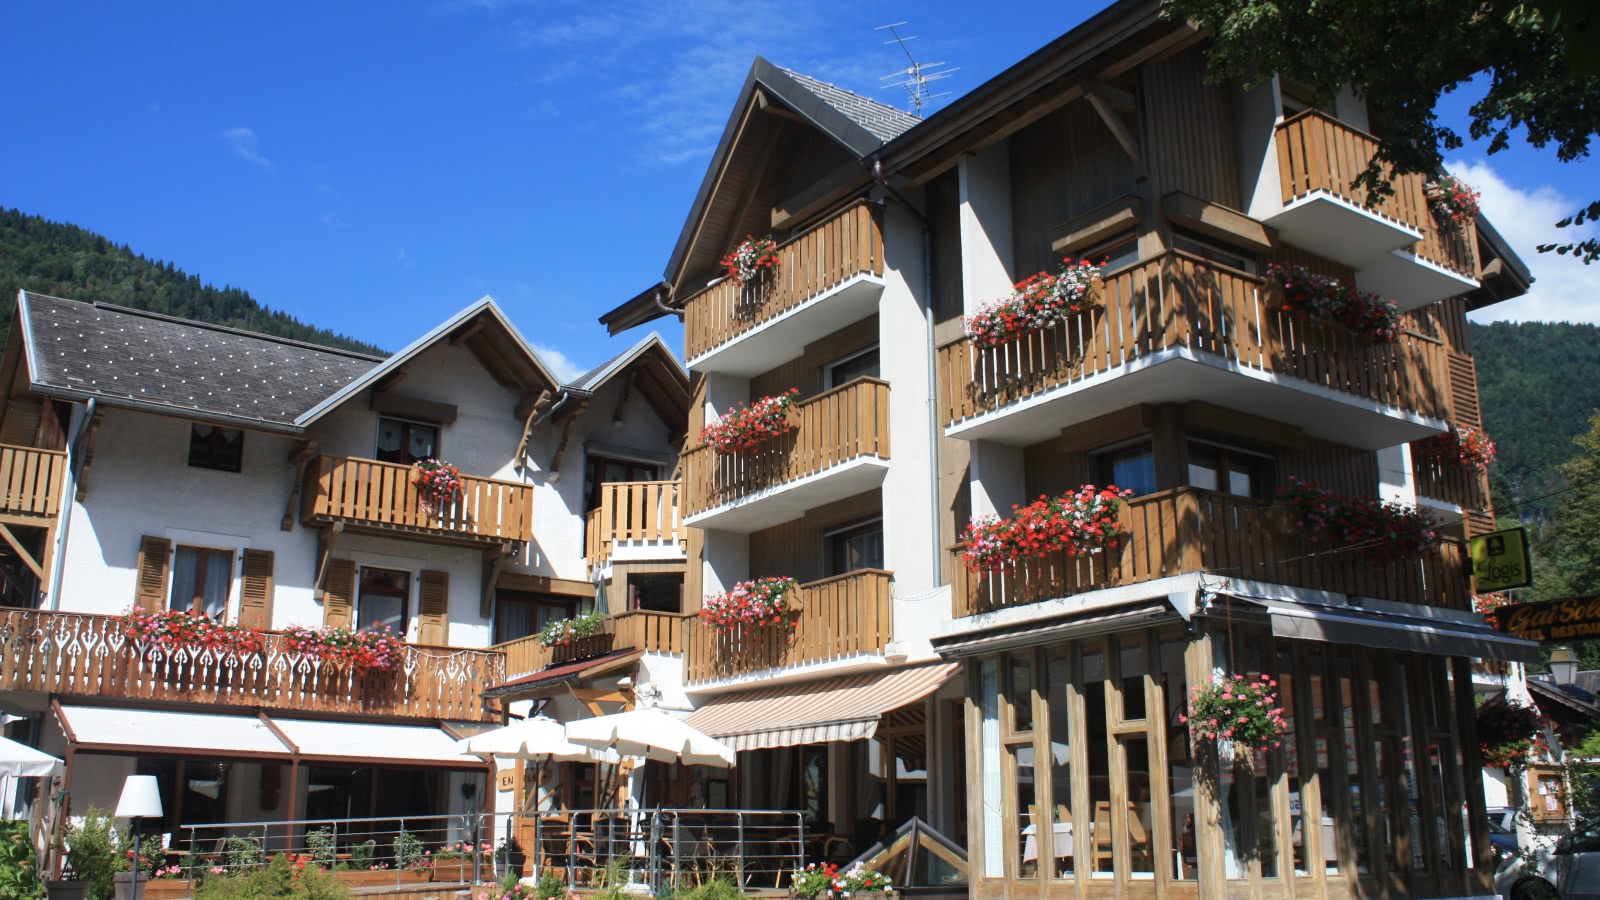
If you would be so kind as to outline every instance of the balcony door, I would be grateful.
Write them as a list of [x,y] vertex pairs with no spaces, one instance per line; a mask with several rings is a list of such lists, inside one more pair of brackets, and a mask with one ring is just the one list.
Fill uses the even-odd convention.
[[389,417],[380,417],[375,456],[379,461],[410,465],[422,459],[437,458],[439,451],[439,426],[435,424]]
[[536,634],[550,622],[571,617],[576,614],[576,598],[503,589],[496,592],[495,643],[501,643],[526,637]]
[[885,567],[882,518],[872,518],[823,533],[827,566],[826,576],[831,577],[862,569],[881,569]]
[[660,467],[653,463],[590,454],[585,461],[584,513],[601,507],[603,484],[636,481],[654,481],[659,479]]

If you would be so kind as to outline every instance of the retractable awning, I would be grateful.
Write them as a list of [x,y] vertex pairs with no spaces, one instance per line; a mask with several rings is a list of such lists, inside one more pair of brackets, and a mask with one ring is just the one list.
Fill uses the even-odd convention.
[[375,723],[274,718],[272,722],[295,749],[301,758],[344,761],[363,760],[379,764],[394,764],[475,766],[484,764],[481,757],[456,751],[456,739],[438,727]]
[[1360,645],[1369,647],[1447,656],[1500,659],[1521,662],[1538,662],[1538,643],[1510,636],[1481,623],[1442,617],[1436,618],[1406,615],[1365,608],[1335,608],[1275,599],[1241,598],[1266,610],[1274,635],[1285,638]]
[[959,668],[961,663],[944,663],[761,688],[718,696],[692,712],[686,723],[732,746],[737,752],[818,743],[860,740],[872,737],[883,714],[922,699],[939,689]]

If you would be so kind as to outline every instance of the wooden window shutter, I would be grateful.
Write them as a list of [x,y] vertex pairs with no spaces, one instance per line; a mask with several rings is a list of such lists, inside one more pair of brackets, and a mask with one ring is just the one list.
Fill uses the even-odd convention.
[[238,624],[245,627],[263,629],[270,628],[272,607],[274,553],[269,551],[246,549],[243,554],[240,606]]
[[168,589],[172,543],[169,539],[146,535],[142,536],[137,563],[135,607],[153,611],[164,608]]
[[324,585],[324,625],[349,627],[352,623],[356,581],[356,566],[354,560],[342,559],[335,559],[328,562]]
[[444,646],[448,644],[448,612],[449,576],[447,572],[426,570],[421,573],[418,622],[418,642],[423,645]]

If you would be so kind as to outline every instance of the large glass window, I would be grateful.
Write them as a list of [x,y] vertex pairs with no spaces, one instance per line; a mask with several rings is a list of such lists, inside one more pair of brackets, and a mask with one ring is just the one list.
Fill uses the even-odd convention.
[[1153,446],[1148,440],[1100,451],[1091,456],[1096,479],[1101,486],[1114,485],[1119,488],[1130,490],[1136,495],[1153,493],[1157,489]]
[[656,464],[624,459],[612,458],[599,455],[588,455],[585,460],[584,513],[601,507],[603,484],[639,481],[653,481],[659,478],[660,467]]
[[231,585],[234,551],[180,546],[174,555],[172,587],[168,608],[209,616],[220,620],[226,616]]
[[405,636],[408,623],[410,573],[404,571],[369,567],[361,567],[357,616],[358,628],[363,630],[382,627],[397,635]]
[[549,622],[574,616],[577,603],[574,598],[501,589],[496,594],[495,623],[495,639],[497,643],[513,640],[538,633]]
[[1236,496],[1263,499],[1271,494],[1273,487],[1272,457],[1207,441],[1191,440],[1187,446],[1187,479],[1189,486]]
[[1163,720],[1166,733],[1168,792],[1173,845],[1172,878],[1179,880],[1194,880],[1198,875],[1198,838],[1195,811],[1195,791],[1189,727],[1186,720],[1188,695],[1185,661],[1187,641],[1170,640],[1160,643],[1160,664],[1162,691],[1165,705]]
[[1072,878],[1075,874],[1073,821],[1070,710],[1071,658],[1066,647],[1057,647],[1051,651],[1047,664],[1049,741],[1051,774],[1051,826],[1054,858],[1053,875],[1057,878]]
[[375,458],[381,461],[410,465],[422,459],[437,458],[439,451],[439,425],[388,417],[380,417]]
[[855,353],[829,364],[825,369],[825,388],[830,389],[844,385],[860,377],[879,377],[880,371],[879,348],[875,346],[866,350]]
[[1093,878],[1110,878],[1114,872],[1114,831],[1112,822],[1110,757],[1109,757],[1106,689],[1107,683],[1107,668],[1104,651],[1094,649],[1083,652],[1081,658],[1085,722],[1084,740],[1089,786],[1091,864],[1088,868]]
[[825,533],[824,538],[828,563],[828,576],[835,576],[861,569],[880,569],[884,567],[883,523],[881,518],[875,518]]

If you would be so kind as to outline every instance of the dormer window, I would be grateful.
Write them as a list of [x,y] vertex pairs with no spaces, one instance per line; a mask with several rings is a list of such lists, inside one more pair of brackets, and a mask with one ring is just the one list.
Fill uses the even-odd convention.
[[380,417],[375,458],[381,461],[410,465],[422,459],[437,458],[439,442],[439,425],[389,417]]

